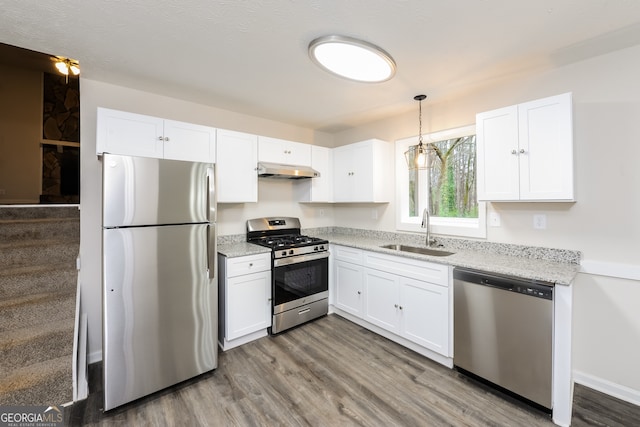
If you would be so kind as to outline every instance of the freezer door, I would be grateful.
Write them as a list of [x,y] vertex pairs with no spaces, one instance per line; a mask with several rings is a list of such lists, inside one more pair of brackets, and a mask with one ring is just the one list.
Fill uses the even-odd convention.
[[110,227],[211,222],[215,222],[215,192],[213,164],[106,154],[103,157],[103,227]]
[[108,410],[213,369],[217,367],[217,278],[209,278],[207,250],[208,224],[110,229],[103,230],[103,341],[104,409]]

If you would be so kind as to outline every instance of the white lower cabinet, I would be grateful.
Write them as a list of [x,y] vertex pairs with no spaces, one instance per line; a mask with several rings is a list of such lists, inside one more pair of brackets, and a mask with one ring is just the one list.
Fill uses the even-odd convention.
[[363,267],[343,261],[335,261],[335,277],[340,286],[336,287],[336,306],[347,312],[358,316],[362,316],[363,306],[363,300],[362,296],[363,290]]
[[219,320],[219,343],[224,351],[266,335],[268,329],[271,325],[271,264],[270,253],[230,258],[219,254]]
[[365,302],[364,319],[378,326],[395,333],[400,333],[400,320],[399,291],[398,287],[399,277],[394,274],[372,269],[365,268],[364,274],[365,282],[365,289],[364,296]]
[[452,366],[451,336],[452,329],[450,287],[450,270],[449,266],[398,256],[394,256],[334,245],[334,289],[336,294],[334,312],[350,319],[445,365]]
[[400,322],[400,330],[402,336],[426,348],[446,356],[450,356],[449,345],[449,288],[405,277],[399,277],[399,289],[400,293],[399,302],[401,315]]

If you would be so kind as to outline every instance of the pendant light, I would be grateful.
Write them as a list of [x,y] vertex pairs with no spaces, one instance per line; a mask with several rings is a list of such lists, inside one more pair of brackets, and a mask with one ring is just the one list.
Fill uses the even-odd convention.
[[419,134],[418,145],[410,146],[406,152],[404,153],[409,169],[427,169],[433,167],[433,163],[435,154],[435,151],[432,143],[423,144],[422,127],[422,112],[421,105],[423,100],[426,99],[426,95],[414,95],[414,100],[419,101]]

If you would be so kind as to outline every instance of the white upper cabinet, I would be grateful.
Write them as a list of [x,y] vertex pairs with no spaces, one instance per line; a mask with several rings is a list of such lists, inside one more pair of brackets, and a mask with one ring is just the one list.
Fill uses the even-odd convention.
[[274,138],[258,136],[258,161],[283,164],[307,166],[311,166],[312,159],[311,150],[311,145]]
[[338,147],[333,150],[334,160],[334,202],[363,202],[380,203],[389,202],[392,198],[392,191],[394,183],[393,166],[393,148],[391,144],[376,139],[373,139]]
[[217,202],[222,203],[258,202],[258,178],[256,169],[258,154],[258,136],[249,134],[217,129],[217,162],[216,166],[217,186]]
[[311,154],[312,156],[311,167],[320,173],[319,177],[301,180],[297,180],[294,188],[296,199],[300,202],[333,202],[333,150],[329,148],[317,146],[311,146]]
[[559,95],[478,114],[476,118],[478,174],[478,199],[489,201],[574,201],[572,97],[570,93]]
[[164,119],[102,108],[97,109],[97,136],[96,145],[98,154],[106,153],[131,155],[144,157],[163,158],[164,152],[164,135],[163,131]]
[[164,120],[164,158],[169,159],[191,161],[207,162],[216,163],[216,129],[211,127],[169,120]]
[[203,162],[215,162],[216,149],[215,128],[163,119],[144,115],[102,108],[98,108],[97,115],[97,137],[96,144],[97,154],[108,153],[146,157]]

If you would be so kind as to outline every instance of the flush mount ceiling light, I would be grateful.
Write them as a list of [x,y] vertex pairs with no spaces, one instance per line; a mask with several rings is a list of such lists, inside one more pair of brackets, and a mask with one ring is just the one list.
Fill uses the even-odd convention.
[[436,155],[434,147],[432,143],[423,144],[422,127],[422,113],[421,104],[424,99],[426,99],[426,95],[415,95],[414,100],[419,101],[419,134],[418,145],[410,146],[408,150],[404,153],[409,169],[427,169],[433,167],[434,159]]
[[325,70],[344,78],[356,81],[373,83],[386,81],[394,77],[396,65],[392,57],[382,49],[370,43],[350,37],[335,35],[319,37],[310,42],[308,49],[309,55],[312,61]]

